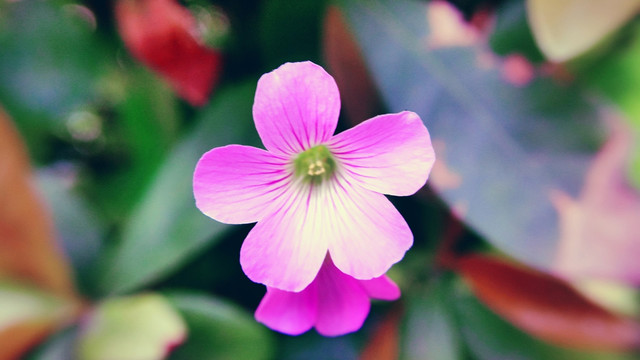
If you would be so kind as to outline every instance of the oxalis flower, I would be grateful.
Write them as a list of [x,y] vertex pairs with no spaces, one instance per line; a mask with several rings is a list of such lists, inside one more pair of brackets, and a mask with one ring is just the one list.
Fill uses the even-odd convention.
[[311,284],[300,292],[289,292],[269,287],[256,312],[255,316],[258,321],[275,330],[291,335],[298,335],[307,331],[314,326],[319,333],[326,336],[337,336],[358,330],[364,322],[370,310],[370,298],[385,300],[394,300],[400,297],[400,289],[386,276],[374,278],[370,280],[357,280],[343,273],[336,268],[328,255],[318,274]]
[[284,64],[275,70],[262,76],[258,82],[253,108],[255,125],[266,150],[240,145],[231,145],[213,149],[203,155],[196,166],[193,183],[196,205],[203,213],[220,222],[234,224],[258,222],[246,237],[241,249],[240,261],[245,274],[252,280],[280,290],[298,292],[307,287],[318,273],[328,252],[338,270],[357,279],[366,280],[382,276],[391,266],[402,258],[413,242],[412,232],[400,214],[383,194],[402,196],[411,195],[424,185],[435,160],[435,156],[427,129],[415,113],[407,112],[377,116],[334,136],[340,109],[339,94],[335,80],[320,67],[310,62]]

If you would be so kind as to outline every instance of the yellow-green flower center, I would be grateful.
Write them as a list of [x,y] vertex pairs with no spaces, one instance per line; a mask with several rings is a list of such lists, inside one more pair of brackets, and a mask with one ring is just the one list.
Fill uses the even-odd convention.
[[300,177],[304,180],[315,184],[319,184],[324,180],[329,179],[333,174],[336,168],[336,163],[331,153],[327,147],[323,145],[317,145],[301,153],[295,158],[293,162],[296,176]]

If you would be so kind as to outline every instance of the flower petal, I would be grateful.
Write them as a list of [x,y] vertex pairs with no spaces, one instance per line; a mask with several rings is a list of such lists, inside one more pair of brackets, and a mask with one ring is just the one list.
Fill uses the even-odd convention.
[[385,194],[400,196],[405,196],[413,194],[425,184],[435,161],[435,154],[431,142],[429,132],[417,114],[405,111],[397,114],[389,114],[377,116],[335,136],[330,140],[329,145],[333,153],[340,161],[350,176],[360,185],[370,190]]
[[325,218],[321,204],[317,199],[319,192],[308,186],[293,186],[283,197],[280,208],[273,214],[264,218],[250,231],[241,248],[240,261],[245,274],[253,281],[283,290],[296,292],[300,291],[310,284],[316,276],[327,253],[327,237]]
[[196,166],[193,179],[193,186],[196,205],[204,214],[220,222],[235,224],[256,222],[271,212],[270,207],[274,204],[274,200],[280,197],[289,182],[290,173],[286,169],[286,161],[264,150],[252,147],[237,145],[230,145],[223,147],[216,148],[204,154]]
[[399,287],[387,276],[382,276],[368,280],[360,280],[360,283],[370,297],[375,299],[392,301],[398,299],[401,294]]
[[318,311],[315,325],[318,332],[323,335],[328,336],[336,336],[345,334],[360,329],[366,318],[370,309],[370,301],[368,296],[364,289],[357,280],[339,271],[334,265],[327,261],[323,267],[314,283],[317,284],[318,299]]
[[267,292],[260,303],[255,313],[255,317],[257,321],[262,323],[274,330],[291,335],[299,335],[309,330],[313,325],[316,319],[318,301],[317,288],[314,282],[302,291],[297,293],[285,291],[268,287]]
[[358,279],[364,280],[382,276],[392,265],[400,260],[413,243],[413,236],[407,224],[400,214],[385,196],[350,183],[337,174],[338,179],[331,184],[331,191],[327,191],[325,198],[325,204],[321,205],[325,210],[323,223],[332,230],[328,239],[329,251],[334,263],[341,271]]
[[277,69],[262,76],[258,82],[253,108],[253,114],[256,127],[264,145],[269,151],[282,154],[293,154],[328,140],[334,132],[337,124],[340,108],[340,101],[338,89],[334,79],[319,66],[308,61],[296,63],[285,63]]
[[335,178],[318,186],[302,182],[292,185],[279,200],[280,208],[260,221],[248,235],[241,249],[241,264],[246,275],[253,281],[287,291],[301,291],[314,279],[328,250],[335,264],[341,271],[358,279],[370,279],[381,276],[395,263],[401,259],[412,244],[413,237],[406,222],[385,196],[350,183],[339,174]]

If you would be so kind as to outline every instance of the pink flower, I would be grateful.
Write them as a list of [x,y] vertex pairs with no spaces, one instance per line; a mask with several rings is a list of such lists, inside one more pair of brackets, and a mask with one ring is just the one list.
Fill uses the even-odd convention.
[[236,224],[257,222],[242,245],[240,259],[245,274],[253,281],[286,291],[300,292],[311,283],[320,269],[328,252],[339,270],[357,279],[365,280],[379,277],[402,258],[413,242],[412,232],[400,214],[383,194],[405,196],[413,194],[425,184],[435,159],[428,131],[418,116],[410,112],[377,116],[333,137],[340,110],[339,94],[335,80],[320,67],[310,62],[285,64],[273,71],[262,76],[258,82],[253,109],[253,115],[257,130],[267,150],[238,145],[215,148],[204,154],[196,166],[193,183],[197,207],[206,215],[220,222]]
[[400,289],[386,276],[374,278],[370,280],[357,280],[339,271],[328,256],[314,281],[306,288],[300,292],[289,292],[269,287],[255,314],[256,320],[275,330],[291,335],[298,335],[307,331],[314,326],[319,333],[326,336],[336,336],[359,330],[369,313],[370,305],[370,298],[385,300],[397,300],[400,296]]

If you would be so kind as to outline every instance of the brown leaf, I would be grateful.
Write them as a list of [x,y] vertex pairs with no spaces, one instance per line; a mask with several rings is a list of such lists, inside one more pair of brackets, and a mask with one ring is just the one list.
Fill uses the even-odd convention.
[[60,295],[75,297],[75,292],[70,269],[66,260],[55,242],[52,220],[33,189],[27,154],[20,138],[7,115],[0,109],[0,278],[8,278],[27,282]]
[[139,60],[160,74],[169,82],[179,95],[195,106],[200,106],[206,103],[212,90],[220,77],[222,60],[219,52],[204,45],[200,38],[194,17],[175,0],[118,0],[115,10],[118,28],[124,42],[133,55]]
[[39,320],[20,324],[6,329],[0,332],[0,360],[9,360],[20,359],[23,354],[38,343],[55,329],[56,325],[46,320]]
[[548,274],[514,264],[497,258],[480,255],[469,255],[459,259],[456,268],[471,287],[476,296],[495,312],[526,332],[545,340],[559,345],[591,349],[625,349],[638,347],[640,343],[640,325],[632,320],[615,315],[590,301],[565,282]]
[[559,214],[560,237],[558,250],[553,269],[558,273],[577,280],[594,279],[603,279],[616,280],[638,285],[640,281],[640,193],[629,184],[626,177],[626,168],[634,143],[633,132],[619,121],[614,123],[614,129],[610,138],[597,155],[587,173],[582,191],[578,199],[573,199],[567,194],[557,191],[550,196]]
[[323,46],[324,57],[330,71],[334,77],[340,90],[341,99],[348,117],[352,124],[356,124],[372,117],[380,113],[381,101],[358,46],[344,19],[343,15],[338,7],[330,6],[324,19]]
[[401,317],[401,309],[397,307],[388,313],[382,322],[379,323],[377,328],[372,335],[360,356],[360,360],[394,360],[399,358],[399,329]]

